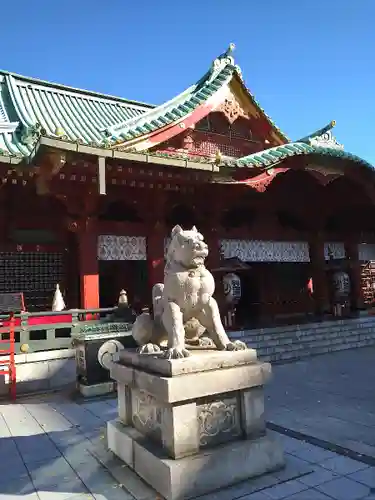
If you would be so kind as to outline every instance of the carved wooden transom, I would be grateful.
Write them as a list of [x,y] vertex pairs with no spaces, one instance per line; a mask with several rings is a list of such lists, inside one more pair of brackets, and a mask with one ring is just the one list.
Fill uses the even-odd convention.
[[222,112],[226,117],[231,125],[237,118],[241,117],[245,117],[247,116],[244,112],[240,104],[233,95],[229,95],[219,106],[216,110]]

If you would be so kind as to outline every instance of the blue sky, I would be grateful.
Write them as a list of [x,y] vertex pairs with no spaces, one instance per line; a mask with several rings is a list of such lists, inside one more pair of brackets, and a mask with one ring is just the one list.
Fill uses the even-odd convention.
[[114,0],[108,2],[96,0],[65,0],[61,3],[44,0],[18,0],[13,2],[5,1],[1,8],[1,27],[2,47],[0,67],[5,70],[79,87],[157,104],[169,99],[197,80],[208,68],[212,60],[226,49],[230,42],[236,43],[235,60],[241,67],[246,84],[278,126],[294,140],[326,125],[332,118],[338,122],[334,133],[347,150],[375,163],[374,128],[375,104],[375,0],[330,0],[323,2],[309,2],[305,0],[192,0],[188,1]]

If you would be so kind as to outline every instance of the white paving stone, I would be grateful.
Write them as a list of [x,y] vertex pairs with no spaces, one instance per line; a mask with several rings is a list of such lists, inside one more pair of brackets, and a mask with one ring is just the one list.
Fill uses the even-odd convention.
[[370,494],[370,489],[367,487],[361,484],[351,480],[345,477],[341,477],[329,482],[318,486],[316,489],[331,497],[336,500],[361,500],[365,497]]
[[[50,395],[22,400],[12,405],[3,404],[0,408],[0,461],[6,460],[14,474],[0,477],[0,500],[59,500],[155,500],[159,495],[147,485],[127,467],[106,450],[104,422],[116,413],[115,399],[106,399],[78,404],[63,397]],[[244,482],[200,498],[199,500],[324,500],[335,498],[342,500],[358,500],[370,495],[370,488],[374,488],[375,470],[362,463],[295,439],[272,432],[286,449],[287,466],[285,470]],[[345,496],[337,496],[335,488]],[[109,474],[107,467],[111,468],[113,474]]]
[[363,469],[353,473],[347,476],[348,478],[363,484],[375,490],[375,468],[373,467],[368,467],[370,468]]
[[369,466],[362,462],[356,461],[341,455],[342,456],[337,456],[328,459],[321,462],[320,465],[324,468],[332,471],[341,475],[347,475],[358,471],[366,468]]

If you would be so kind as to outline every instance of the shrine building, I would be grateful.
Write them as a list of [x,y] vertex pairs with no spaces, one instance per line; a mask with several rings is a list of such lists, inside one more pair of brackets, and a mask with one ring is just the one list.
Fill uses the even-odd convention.
[[332,135],[334,122],[304,137],[291,140],[275,124],[262,108],[246,85],[239,66],[234,63],[232,44],[227,51],[212,62],[205,74],[183,92],[162,105],[156,106],[16,75],[0,71],[0,293],[23,292],[27,311],[50,310],[55,286],[59,283],[68,308],[96,308],[116,305],[120,289],[126,289],[130,302],[146,305],[151,301],[151,286],[163,279],[164,257],[171,228],[176,224],[189,229],[194,225],[203,233],[210,250],[207,266],[215,273],[219,300],[230,308],[231,296],[236,305],[235,324],[271,324],[281,319],[354,314],[372,304],[375,296],[375,282],[372,262],[375,258],[375,170],[369,163],[345,150]]

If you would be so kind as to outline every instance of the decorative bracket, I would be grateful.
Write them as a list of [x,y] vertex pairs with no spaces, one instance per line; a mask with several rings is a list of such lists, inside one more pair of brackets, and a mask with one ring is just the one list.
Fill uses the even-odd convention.
[[265,192],[270,183],[274,180],[276,176],[289,170],[289,168],[273,168],[275,169],[270,169],[263,173],[252,178],[242,181],[238,181],[237,184],[244,184],[252,188],[261,193]]
[[66,154],[62,152],[57,150],[51,151],[43,157],[43,162],[39,169],[38,174],[36,178],[36,184],[37,194],[42,195],[48,194],[50,191],[49,186],[52,178],[56,176],[64,166],[66,162]]

